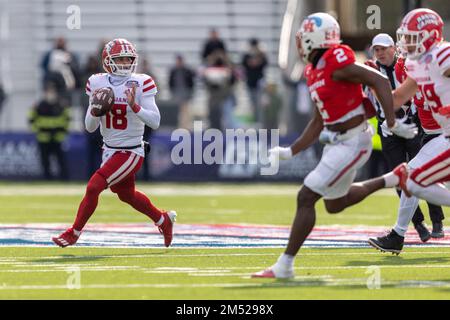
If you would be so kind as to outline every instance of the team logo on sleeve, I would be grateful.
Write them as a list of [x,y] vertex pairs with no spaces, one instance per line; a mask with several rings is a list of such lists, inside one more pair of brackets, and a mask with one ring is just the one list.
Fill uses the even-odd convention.
[[130,80],[126,82],[125,85],[126,87],[130,88],[134,87],[138,87],[140,86],[138,81],[134,80]]

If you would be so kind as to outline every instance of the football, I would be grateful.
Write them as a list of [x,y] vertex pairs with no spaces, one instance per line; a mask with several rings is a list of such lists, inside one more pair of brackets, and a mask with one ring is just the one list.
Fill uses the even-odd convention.
[[97,90],[93,93],[91,105],[91,112],[93,116],[99,117],[104,115],[110,111],[114,103],[115,99],[114,93],[111,87],[105,87]]

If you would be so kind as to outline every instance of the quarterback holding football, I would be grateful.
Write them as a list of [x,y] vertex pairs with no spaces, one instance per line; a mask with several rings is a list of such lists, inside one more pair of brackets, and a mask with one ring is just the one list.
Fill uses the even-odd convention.
[[172,241],[176,212],[172,211],[166,212],[155,207],[147,196],[135,188],[135,174],[140,169],[145,157],[143,137],[145,124],[154,130],[160,126],[160,113],[155,101],[157,90],[154,80],[148,75],[135,73],[138,61],[138,55],[134,45],[126,39],[114,39],[106,44],[102,53],[103,69],[107,72],[92,75],[88,80],[86,86],[86,93],[90,99],[90,103],[85,119],[85,126],[87,131],[93,133],[99,126],[103,139],[103,154],[101,167],[93,174],[88,183],[84,197],[80,204],[74,224],[62,234],[51,239],[59,246],[65,247],[76,243],[85,225],[97,207],[99,196],[105,189],[109,188],[118,195],[119,199],[150,218],[155,224],[164,238],[165,247],[169,247]]

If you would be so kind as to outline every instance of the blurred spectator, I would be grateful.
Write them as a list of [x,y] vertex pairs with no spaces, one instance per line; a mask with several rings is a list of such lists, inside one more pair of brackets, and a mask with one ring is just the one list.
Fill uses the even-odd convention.
[[2,112],[3,103],[5,102],[6,98],[6,94],[3,88],[3,86],[0,82],[0,116]]
[[207,63],[210,55],[213,54],[218,51],[222,52],[226,52],[226,48],[224,43],[220,38],[217,30],[213,28],[213,29],[210,30],[209,37],[205,42],[203,47],[202,54],[202,58],[204,63]]
[[29,122],[33,132],[35,132],[40,151],[41,161],[44,172],[44,178],[47,180],[53,180],[50,167],[50,159],[54,154],[59,165],[59,180],[68,180],[68,174],[65,157],[62,148],[62,143],[66,137],[70,120],[69,111],[61,102],[56,89],[52,84],[48,84],[45,89],[44,94],[44,98],[35,106],[31,109],[29,116]]
[[179,107],[178,126],[182,128],[189,129],[192,127],[191,114],[189,107],[189,103],[192,98],[193,94],[194,82],[195,74],[190,68],[185,65],[183,57],[180,55],[176,55],[176,63],[174,67],[170,70],[169,83],[169,87],[171,91],[171,95],[174,101]]
[[233,91],[233,86],[236,80],[233,68],[226,55],[223,51],[216,51],[215,53],[210,55],[208,59],[208,64],[203,71],[203,78],[205,82],[209,96],[208,99],[209,117],[210,127],[223,130],[224,129],[237,127],[233,114],[235,105],[235,99]]
[[52,83],[58,92],[61,99],[66,100],[64,104],[71,105],[71,94],[73,89],[81,87],[81,82],[79,78],[79,67],[75,55],[68,51],[66,45],[66,41],[62,36],[56,39],[54,48],[44,55],[41,65],[44,73],[44,87],[46,87],[48,83]]
[[[87,176],[90,177],[99,167],[101,163],[102,153],[102,149],[103,139],[100,132],[100,129],[98,129],[92,133],[85,131],[87,144],[87,157],[88,155],[87,164]],[[87,60],[81,76],[82,81],[85,85],[91,75],[102,72],[102,67],[100,63],[101,59],[98,59],[97,55],[90,55]],[[81,103],[85,110],[82,116],[84,122],[84,117],[87,110],[89,106],[89,99],[88,95],[84,94],[82,96]]]
[[262,122],[262,110],[260,110],[260,98],[263,88],[264,75],[264,71],[268,63],[267,57],[265,53],[260,49],[258,39],[253,38],[249,40],[249,49],[243,56],[242,63],[245,73],[247,86],[252,105],[253,118],[257,122]]
[[279,120],[279,116],[282,106],[282,98],[278,91],[276,83],[268,83],[266,86],[261,98],[261,108],[263,112],[263,128],[268,129],[278,129]]

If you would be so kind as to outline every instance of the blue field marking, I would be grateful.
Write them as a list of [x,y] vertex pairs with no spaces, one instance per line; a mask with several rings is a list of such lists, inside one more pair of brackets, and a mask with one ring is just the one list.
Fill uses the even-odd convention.
[[[186,248],[204,247],[213,248],[223,248],[240,247],[244,248],[285,247],[289,236],[289,227],[283,226],[234,225],[176,224],[174,228],[174,234],[173,247]],[[97,247],[164,248],[162,236],[152,224],[91,224],[86,228],[76,246],[81,247]],[[315,228],[305,243],[304,247],[333,248],[359,248],[368,247],[367,238],[375,236],[379,236],[384,228],[372,227],[327,226]],[[51,238],[60,234],[67,226],[56,224],[0,224],[0,246],[55,246]],[[450,239],[446,238],[437,241],[433,240],[423,245],[414,233],[407,234],[407,244],[412,245],[439,246],[450,246]]]

